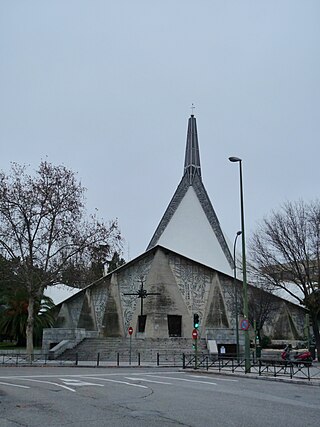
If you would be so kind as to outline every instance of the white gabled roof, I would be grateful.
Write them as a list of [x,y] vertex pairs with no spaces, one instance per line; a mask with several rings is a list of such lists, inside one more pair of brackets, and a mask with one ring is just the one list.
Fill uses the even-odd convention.
[[81,291],[81,289],[68,286],[69,285],[51,285],[53,286],[49,286],[45,289],[44,294],[52,299],[55,305],[59,304],[63,301],[74,295],[80,291]]
[[158,244],[193,260],[213,268],[226,274],[232,275],[233,271],[209,222],[206,215],[192,186],[190,186],[158,241]]

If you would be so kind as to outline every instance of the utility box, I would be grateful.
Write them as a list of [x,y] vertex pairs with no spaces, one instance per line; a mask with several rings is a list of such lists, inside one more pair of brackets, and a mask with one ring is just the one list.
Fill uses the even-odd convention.
[[312,359],[315,360],[316,358],[315,344],[310,344],[310,350],[309,350],[311,354]]
[[261,351],[262,349],[260,345],[257,345],[256,348],[256,358],[261,358]]

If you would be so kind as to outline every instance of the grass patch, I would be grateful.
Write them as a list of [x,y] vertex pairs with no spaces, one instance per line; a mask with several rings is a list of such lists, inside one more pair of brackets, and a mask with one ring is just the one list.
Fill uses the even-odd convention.
[[18,350],[25,349],[25,347],[17,347],[15,343],[5,342],[0,342],[0,351],[1,349],[4,350]]
[[[2,349],[3,350],[11,350],[16,351],[14,350],[19,350],[20,353],[23,352],[27,353],[26,352],[26,347],[17,346],[13,343],[4,342],[0,342],[0,353]],[[41,347],[37,346],[34,346],[34,350],[41,350]]]

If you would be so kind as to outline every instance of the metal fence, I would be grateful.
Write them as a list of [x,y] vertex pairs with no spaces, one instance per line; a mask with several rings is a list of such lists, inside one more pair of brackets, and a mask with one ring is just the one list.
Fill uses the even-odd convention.
[[[251,359],[250,364],[251,364],[250,373],[259,376],[286,377],[299,379],[318,380],[320,385],[320,367],[318,363],[312,363],[308,362],[304,363],[292,361],[288,361],[264,359]],[[188,355],[184,355],[183,369],[190,369],[210,370],[222,372],[245,374],[245,358],[223,358],[221,357],[214,359],[210,356],[206,355],[198,355],[197,357],[193,354]]]
[[111,366],[154,366],[183,367],[183,355],[182,353],[166,351],[157,352],[147,355],[143,353],[135,352],[130,353],[126,351],[123,352],[116,352],[106,355],[102,353],[97,353],[93,355],[78,352],[67,358],[60,358],[52,360],[49,358],[48,354],[35,354],[31,357],[24,353],[6,353],[0,354],[0,365],[13,366],[28,366],[35,365],[42,366],[46,365],[61,366],[92,366],[96,367]]
[[1,365],[30,366],[28,365],[39,364],[46,364],[48,359],[46,355],[40,354],[37,353],[32,355],[31,357],[25,353],[9,353],[5,352],[7,353],[1,353],[0,356],[0,361]]
[[[99,353],[90,357],[84,353],[76,353],[68,359],[54,360],[50,360],[47,354],[35,354],[30,358],[27,354],[21,353],[4,353],[0,354],[0,365],[5,366],[44,366],[48,365],[57,366],[86,366],[91,367],[126,366],[148,366],[171,367],[180,367],[184,369],[190,369],[240,374],[247,375],[245,371],[245,362],[244,358],[233,358],[213,357],[205,353],[187,353],[164,351],[159,351],[148,355],[137,352],[115,352],[114,354],[106,356],[105,354]],[[252,358],[250,371],[249,375],[276,377],[284,377],[292,379],[306,380],[316,382],[320,384],[320,363],[312,363],[312,364],[278,360],[256,359]]]

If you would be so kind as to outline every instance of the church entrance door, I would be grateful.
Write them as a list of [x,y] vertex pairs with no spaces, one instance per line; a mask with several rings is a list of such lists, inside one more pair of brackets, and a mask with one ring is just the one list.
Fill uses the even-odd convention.
[[140,333],[144,333],[145,331],[146,321],[146,317],[148,316],[144,315],[139,315],[138,318],[138,332]]
[[168,315],[168,327],[169,337],[181,337],[181,332],[182,316],[178,315]]

